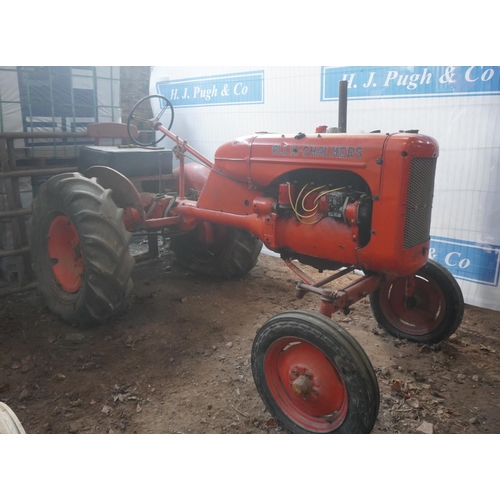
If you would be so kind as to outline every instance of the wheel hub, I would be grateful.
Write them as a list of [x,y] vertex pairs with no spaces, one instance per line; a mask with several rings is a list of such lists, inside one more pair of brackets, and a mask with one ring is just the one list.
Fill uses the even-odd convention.
[[348,406],[347,390],[341,375],[336,368],[320,349],[301,339],[291,337],[275,342],[269,349],[266,357],[265,366],[267,382],[273,398],[288,417],[306,430],[316,432],[330,432],[340,426],[346,417]]
[[52,271],[55,281],[62,289],[68,293],[76,293],[81,287],[83,280],[84,263],[78,234],[74,226],[66,216],[61,215],[54,218],[49,228],[47,235],[47,248],[48,258],[53,262]]
[[292,384],[292,389],[295,394],[302,397],[307,398],[308,394],[312,391],[312,385],[310,379],[305,376],[301,374]]
[[431,332],[440,325],[445,313],[445,298],[442,292],[434,282],[423,275],[416,275],[414,295],[406,298],[405,291],[405,279],[400,279],[389,285],[384,287],[380,291],[380,306],[386,318],[397,328],[410,335],[425,335]]

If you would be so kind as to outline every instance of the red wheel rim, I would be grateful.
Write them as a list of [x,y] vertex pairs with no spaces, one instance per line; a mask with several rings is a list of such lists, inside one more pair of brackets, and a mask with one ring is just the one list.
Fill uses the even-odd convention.
[[318,433],[335,431],[343,422],[347,414],[348,406],[348,396],[346,387],[342,377],[334,365],[322,351],[310,343],[295,337],[287,337],[274,342],[267,351],[265,359],[265,374],[267,385],[272,397],[283,413],[296,424],[308,431]]
[[71,222],[66,216],[60,215],[53,219],[48,231],[48,258],[53,262],[52,271],[54,278],[64,291],[71,293],[77,292],[80,288],[82,283],[84,266],[82,253],[80,247],[80,242],[77,231]]
[[422,274],[415,276],[415,293],[411,304],[408,308],[405,303],[405,292],[406,278],[401,278],[392,283],[382,287],[379,293],[379,301],[382,312],[388,321],[397,329],[407,334],[419,336],[428,334],[437,328],[442,321],[445,314],[445,298],[442,291],[437,285],[435,281]]

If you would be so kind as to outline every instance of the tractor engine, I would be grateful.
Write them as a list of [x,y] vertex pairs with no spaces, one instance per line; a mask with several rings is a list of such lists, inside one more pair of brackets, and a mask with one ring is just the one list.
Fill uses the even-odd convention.
[[[358,135],[325,133],[286,135],[264,134],[241,138],[223,145],[216,151],[213,169],[205,169],[207,178],[196,202],[199,216],[211,221],[244,227],[261,240],[271,250],[322,269],[335,269],[349,263],[362,269],[387,274],[406,276],[423,266],[428,258],[434,178],[438,152],[437,142],[429,137],[410,131],[405,133],[385,134],[378,133]],[[181,207],[181,214],[195,213]]]
[[330,185],[314,187],[308,183],[301,188],[301,192],[297,194],[297,183],[279,184],[278,207],[277,213],[284,217],[293,215],[303,223],[312,225],[318,223],[323,219],[327,217],[340,224],[346,225],[351,229],[352,241],[358,242],[361,247],[368,243],[370,235],[372,208],[372,198],[365,192],[354,191],[351,186],[337,187]]

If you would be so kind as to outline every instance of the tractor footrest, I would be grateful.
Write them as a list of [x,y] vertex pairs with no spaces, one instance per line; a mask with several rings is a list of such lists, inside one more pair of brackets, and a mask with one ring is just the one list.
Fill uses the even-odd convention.
[[89,168],[96,165],[106,166],[112,168],[127,177],[149,176],[171,174],[173,167],[173,153],[170,149],[125,148],[121,148],[114,146],[85,146],[81,148],[78,163],[78,171],[83,174]]

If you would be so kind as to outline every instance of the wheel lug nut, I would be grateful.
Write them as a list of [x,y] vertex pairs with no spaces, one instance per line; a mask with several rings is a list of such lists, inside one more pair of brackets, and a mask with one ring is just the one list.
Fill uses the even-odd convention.
[[307,372],[306,371],[305,375],[307,378],[311,378],[311,373]]
[[298,376],[298,371],[296,369],[292,369],[292,372],[291,370],[292,375],[297,376]]

